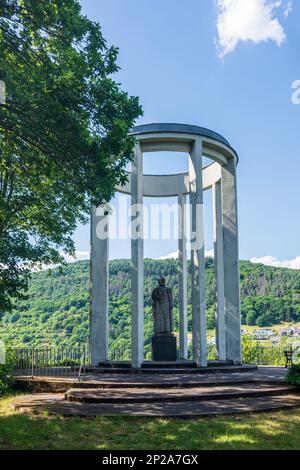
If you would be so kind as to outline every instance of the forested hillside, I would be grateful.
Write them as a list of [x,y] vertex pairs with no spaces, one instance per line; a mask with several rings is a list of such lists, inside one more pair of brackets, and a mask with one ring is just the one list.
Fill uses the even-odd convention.
[[[73,346],[85,343],[88,337],[89,311],[89,262],[83,261],[50,271],[44,271],[33,274],[28,294],[28,299],[17,302],[12,313],[1,314],[0,322],[0,338],[11,344],[26,346],[58,345]],[[300,271],[273,268],[241,261],[241,270],[242,319],[244,324],[266,326],[286,321],[300,321]],[[131,296],[130,285],[130,262],[126,260],[117,260],[110,263],[110,339],[112,348],[129,349]],[[151,293],[160,275],[165,275],[168,284],[173,288],[175,308],[174,307],[175,329],[178,329],[178,297],[177,260],[158,260],[145,260],[145,332],[146,350],[150,345],[152,332]],[[208,329],[214,327],[215,305],[215,283],[212,259],[206,259]],[[189,304],[189,325],[191,328],[191,313]],[[191,290],[189,284],[188,294],[190,303]]]

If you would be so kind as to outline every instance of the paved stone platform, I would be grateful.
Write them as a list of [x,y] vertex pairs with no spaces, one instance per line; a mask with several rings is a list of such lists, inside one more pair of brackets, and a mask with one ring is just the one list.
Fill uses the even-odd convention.
[[286,369],[277,367],[262,367],[255,371],[227,374],[211,374],[201,375],[197,374],[149,375],[122,375],[88,376],[85,382],[78,383],[71,378],[32,378],[32,382],[40,387],[43,382],[49,387],[53,386],[56,391],[62,387],[66,393],[38,393],[17,397],[13,404],[14,408],[22,412],[42,412],[47,411],[51,414],[60,414],[66,416],[96,416],[100,415],[113,416],[119,415],[130,416],[174,416],[190,418],[200,416],[276,410],[300,406],[300,395],[299,388],[287,385],[284,381]]
[[187,374],[213,374],[226,373],[255,371],[258,367],[254,365],[232,365],[230,362],[214,361],[206,367],[197,367],[191,363],[176,361],[178,362],[166,363],[149,362],[147,366],[145,362],[142,367],[137,369],[131,368],[130,363],[121,365],[116,364],[94,367],[88,367],[87,372],[92,375],[115,374],[141,375],[145,374],[152,375],[156,374],[160,375]]
[[91,366],[86,368],[90,371],[96,371],[106,369],[112,370],[113,369],[123,369],[130,370],[130,372],[139,372],[144,369],[152,369],[150,370],[159,369],[195,369],[199,370],[203,369],[204,371],[213,368],[222,368],[230,366],[234,366],[235,368],[243,367],[254,367],[251,365],[245,365],[241,366],[233,364],[233,361],[227,360],[223,361],[219,360],[208,361],[206,368],[197,367],[196,363],[191,360],[162,361],[144,360],[141,365],[141,369],[132,369],[131,361],[117,361],[100,363],[97,367]]
[[51,376],[31,377],[18,377],[17,382],[21,388],[27,388],[37,392],[64,392],[72,388],[117,388],[121,386],[128,388],[153,388],[158,387],[163,388],[180,387],[187,386],[191,388],[200,386],[204,383],[206,387],[218,384],[234,384],[257,381],[260,382],[277,383],[283,381],[287,371],[282,367],[260,367],[254,370],[243,369],[243,372],[238,372],[211,374],[177,374],[175,370],[172,374],[151,374],[144,375],[134,374],[130,375],[126,374],[106,374],[86,375],[84,379],[80,383],[75,377],[55,377]]

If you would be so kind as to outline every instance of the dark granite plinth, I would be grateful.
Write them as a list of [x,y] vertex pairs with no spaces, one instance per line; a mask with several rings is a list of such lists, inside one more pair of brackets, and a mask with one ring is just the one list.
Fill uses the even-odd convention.
[[156,335],[152,337],[152,353],[153,361],[176,361],[177,359],[176,337],[170,334],[171,335]]

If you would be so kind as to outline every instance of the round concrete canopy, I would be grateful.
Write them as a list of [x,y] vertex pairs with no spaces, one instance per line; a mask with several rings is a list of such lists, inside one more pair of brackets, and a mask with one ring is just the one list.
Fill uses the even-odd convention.
[[[214,131],[194,125],[181,124],[175,123],[150,123],[152,124],[139,125],[132,128],[129,133],[130,136],[134,136],[140,143],[143,152],[170,151],[175,151],[190,152],[191,146],[195,140],[199,136],[203,138],[203,155],[215,161],[203,168],[203,190],[211,189],[212,185],[220,180],[221,176],[220,165],[226,164],[228,158],[234,158],[238,164],[238,156],[236,152],[225,138]],[[144,196],[153,197],[164,197],[177,196],[181,194],[189,194],[190,190],[189,185],[189,173],[180,173],[182,174],[158,175],[143,175],[143,192]],[[122,193],[131,195],[131,174],[128,172],[128,180],[127,184],[118,186],[117,190]]]
[[221,142],[227,146],[231,147],[228,141],[222,136],[214,131],[199,126],[193,125],[182,124],[176,123],[152,123],[144,125],[139,125],[134,127],[129,131],[129,135],[137,136],[142,134],[155,133],[174,133],[193,134],[205,137],[208,137]]

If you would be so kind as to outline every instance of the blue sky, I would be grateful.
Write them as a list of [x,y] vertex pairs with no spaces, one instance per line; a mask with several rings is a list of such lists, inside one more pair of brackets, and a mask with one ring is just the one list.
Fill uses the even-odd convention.
[[[245,259],[272,257],[262,260],[270,264],[282,264],[300,267],[300,220],[299,215],[300,183],[299,138],[300,106],[292,103],[292,83],[300,78],[299,54],[300,50],[300,1],[236,0],[96,0],[81,0],[84,14],[101,24],[105,38],[120,49],[118,62],[122,70],[115,77],[130,94],[139,96],[145,114],[136,124],[155,122],[175,122],[200,125],[218,131],[228,139],[239,154],[238,181],[240,238],[240,258]],[[158,257],[176,251],[176,240],[166,242],[146,241],[145,256]],[[184,169],[187,162],[183,156],[162,155],[161,172],[175,172]],[[82,257],[89,249],[89,226],[79,227],[75,234],[76,247]],[[111,242],[110,258],[130,256],[130,241]],[[206,248],[211,249],[211,224],[209,196],[206,196]],[[149,155],[145,160],[145,172],[156,173],[158,157]]]

